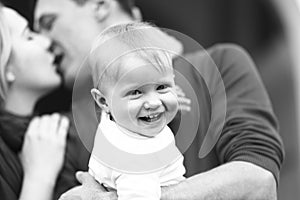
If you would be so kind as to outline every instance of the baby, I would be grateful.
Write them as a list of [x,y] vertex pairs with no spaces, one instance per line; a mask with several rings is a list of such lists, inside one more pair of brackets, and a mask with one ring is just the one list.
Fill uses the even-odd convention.
[[95,88],[91,90],[92,96],[102,111],[101,120],[95,137],[94,146],[89,163],[89,171],[99,183],[103,184],[110,189],[117,189],[118,200],[134,200],[138,199],[159,200],[161,196],[161,186],[176,184],[184,179],[185,169],[183,165],[183,157],[175,145],[174,135],[167,125],[174,117],[178,110],[178,101],[175,91],[174,74],[172,64],[171,47],[169,39],[161,30],[146,23],[132,23],[113,26],[102,32],[95,45],[89,57],[89,62],[92,68],[93,80]]

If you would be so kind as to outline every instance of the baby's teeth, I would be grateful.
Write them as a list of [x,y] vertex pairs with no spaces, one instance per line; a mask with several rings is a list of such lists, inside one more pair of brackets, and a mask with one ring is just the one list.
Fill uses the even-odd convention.
[[160,115],[158,114],[154,114],[156,115],[151,115],[145,116],[150,119],[156,118]]
[[155,118],[159,115],[157,114],[155,115],[150,115],[149,118],[153,119],[151,118]]

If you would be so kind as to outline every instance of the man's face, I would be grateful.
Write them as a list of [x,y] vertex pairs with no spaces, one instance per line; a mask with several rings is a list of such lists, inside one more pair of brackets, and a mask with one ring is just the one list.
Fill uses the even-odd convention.
[[78,70],[89,51],[93,41],[101,30],[100,29],[93,12],[95,8],[91,1],[87,1],[84,5],[79,5],[75,2],[71,0],[38,0],[37,3],[35,13],[35,25],[36,29],[50,37],[57,44],[54,51],[60,54],[62,53],[62,57],[60,69],[65,79],[66,86],[70,88],[72,87]]

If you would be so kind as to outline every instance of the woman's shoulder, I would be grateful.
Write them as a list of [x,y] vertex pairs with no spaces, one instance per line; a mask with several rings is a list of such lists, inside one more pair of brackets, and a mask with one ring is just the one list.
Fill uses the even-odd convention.
[[21,149],[23,141],[24,135],[26,131],[31,119],[32,119],[32,116],[20,116],[9,112],[2,109],[0,109],[0,135],[3,140],[7,146],[15,152],[19,152]]

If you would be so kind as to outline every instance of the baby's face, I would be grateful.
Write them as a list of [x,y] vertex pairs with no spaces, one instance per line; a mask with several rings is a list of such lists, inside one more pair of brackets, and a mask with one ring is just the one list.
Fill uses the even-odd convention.
[[177,112],[178,106],[177,96],[174,89],[175,84],[173,71],[171,66],[166,68],[162,71],[157,69],[151,64],[136,56],[130,56],[123,60],[122,62],[118,81],[112,86],[106,90],[107,92],[106,98],[108,106],[113,117],[117,124],[131,131],[147,137],[152,137],[156,135],[173,119]]

